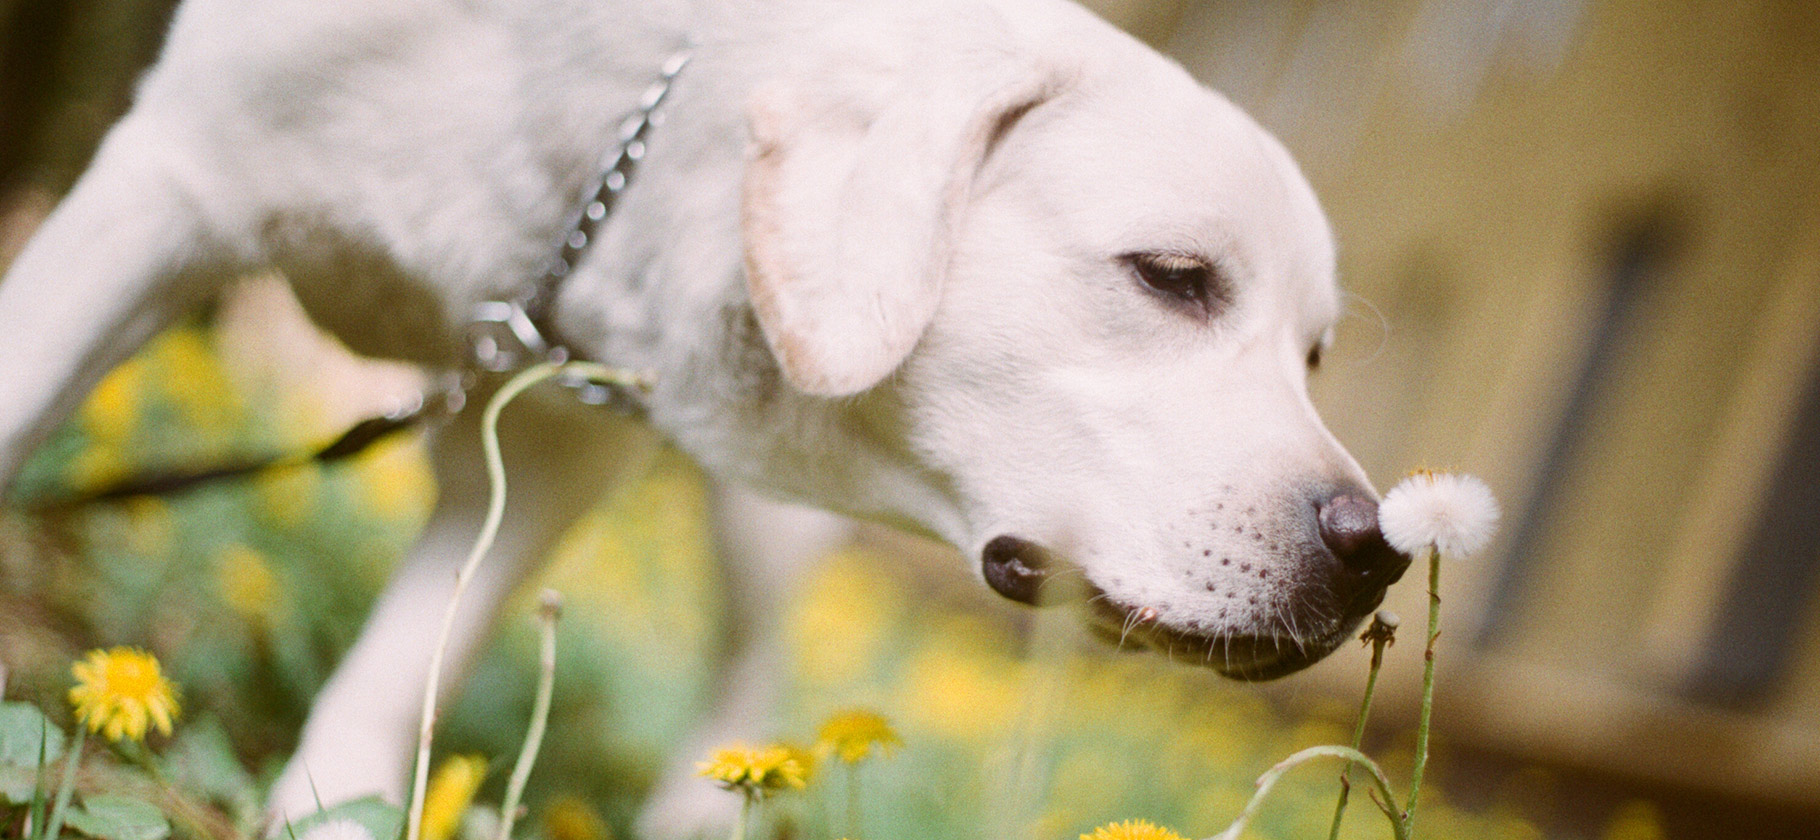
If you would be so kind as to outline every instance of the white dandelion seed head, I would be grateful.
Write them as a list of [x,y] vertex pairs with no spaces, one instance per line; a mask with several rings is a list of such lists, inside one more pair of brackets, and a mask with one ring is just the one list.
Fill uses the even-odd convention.
[[1386,541],[1399,552],[1412,556],[1432,545],[1441,555],[1459,558],[1473,555],[1484,547],[1493,535],[1500,513],[1497,501],[1485,483],[1474,476],[1421,471],[1408,477],[1384,496],[1378,511],[1379,524]]
[[299,840],[374,840],[373,836],[366,827],[352,819],[338,818],[325,821],[314,826],[300,836]]

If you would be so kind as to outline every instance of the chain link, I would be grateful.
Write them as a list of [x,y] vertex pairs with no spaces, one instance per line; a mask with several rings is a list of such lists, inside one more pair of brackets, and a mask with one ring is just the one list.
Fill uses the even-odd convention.
[[[574,271],[646,154],[646,134],[663,123],[664,114],[658,109],[668,96],[674,80],[692,58],[692,47],[671,54],[661,66],[659,78],[640,95],[637,108],[619,124],[615,146],[602,159],[601,175],[591,184],[590,198],[573,215],[557,245],[557,254],[540,278],[526,284],[510,297],[483,301],[474,308],[468,327],[470,365],[475,369],[492,372],[517,371],[541,362],[563,363],[572,356],[566,347],[552,339],[551,312],[562,282]],[[642,404],[642,395],[583,377],[574,376],[558,379],[584,403],[637,412]]]

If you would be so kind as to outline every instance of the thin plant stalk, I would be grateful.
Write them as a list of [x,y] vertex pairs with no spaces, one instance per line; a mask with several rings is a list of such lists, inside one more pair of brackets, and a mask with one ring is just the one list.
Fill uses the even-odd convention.
[[[1350,748],[1356,751],[1361,749],[1363,735],[1368,721],[1375,691],[1375,686],[1381,671],[1385,648],[1390,643],[1395,624],[1388,625],[1387,632],[1378,632],[1386,623],[1381,616],[1374,618],[1372,626],[1367,635],[1373,646],[1367,682],[1357,719]],[[1350,793],[1353,763],[1349,761],[1341,775],[1341,787],[1328,840],[1337,840]]]
[[742,793],[742,802],[738,818],[734,826],[731,836],[731,840],[745,840],[754,809],[754,805],[757,795],[753,790],[745,789]]
[[1440,554],[1433,545],[1426,550],[1429,567],[1429,606],[1428,627],[1424,660],[1424,675],[1410,792],[1402,821],[1406,835],[1412,827],[1419,795],[1429,754],[1429,739],[1432,714],[1436,657],[1435,646],[1438,639],[1441,601],[1439,592],[1440,568]]
[[88,728],[79,722],[76,728],[76,738],[67,757],[63,774],[51,811],[44,829],[38,836],[44,840],[55,840],[61,831],[69,802],[73,791],[77,768],[86,740]]
[[443,617],[426,682],[420,720],[418,746],[406,836],[407,840],[420,840],[431,743],[443,664],[461,600],[496,537],[503,516],[506,493],[504,469],[497,432],[498,418],[505,405],[531,386],[561,374],[571,373],[606,383],[637,386],[642,384],[631,374],[594,363],[572,362],[564,364],[544,363],[533,366],[513,376],[489,399],[482,416],[482,444],[489,484],[488,508],[479,536],[458,575]]
[[46,815],[45,811],[46,803],[45,799],[49,728],[48,720],[40,716],[40,737],[36,775],[36,779],[31,800],[29,804],[26,825],[32,830],[28,836],[35,838],[40,836],[39,830],[43,827]]
[[1288,771],[1301,764],[1320,757],[1338,757],[1364,768],[1370,773],[1382,800],[1377,804],[1389,820],[1396,840],[1408,840],[1409,836],[1404,822],[1393,813],[1389,804],[1395,801],[1387,778],[1377,763],[1357,750],[1333,745],[1324,745],[1307,748],[1291,755],[1260,776],[1256,784],[1257,789],[1239,816],[1224,830],[1208,840],[1236,840],[1260,808],[1272,789]]
[[845,786],[846,800],[846,834],[849,838],[858,836],[859,812],[859,768],[857,764],[852,764],[847,766],[845,770],[846,782]]
[[552,701],[555,666],[556,626],[560,613],[561,597],[553,590],[544,590],[538,616],[541,632],[540,671],[533,712],[524,743],[510,779],[502,807],[501,818],[496,840],[509,840],[514,823],[518,815],[519,804],[545,734]]

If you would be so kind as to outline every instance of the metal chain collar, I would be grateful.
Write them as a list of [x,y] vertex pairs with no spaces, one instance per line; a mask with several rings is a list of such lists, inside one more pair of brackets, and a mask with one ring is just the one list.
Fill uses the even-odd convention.
[[[594,183],[590,199],[576,211],[558,245],[558,253],[540,279],[525,284],[508,297],[483,301],[474,308],[467,329],[471,369],[490,372],[518,371],[541,362],[563,363],[573,357],[568,348],[556,340],[550,317],[562,282],[574,271],[646,153],[647,132],[663,123],[664,114],[657,110],[669,94],[673,81],[692,58],[693,48],[685,48],[669,56],[661,66],[659,78],[641,94],[636,110],[620,123],[615,147],[603,157],[601,174]],[[575,376],[558,378],[583,403],[638,411],[641,401],[637,393],[585,378]],[[463,376],[461,390],[465,394],[474,377]]]

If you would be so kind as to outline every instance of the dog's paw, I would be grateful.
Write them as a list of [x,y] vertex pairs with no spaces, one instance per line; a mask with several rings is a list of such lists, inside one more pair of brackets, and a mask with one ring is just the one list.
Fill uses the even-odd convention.
[[696,840],[726,837],[739,817],[740,797],[719,788],[709,780],[694,775],[671,772],[661,780],[637,820],[637,834],[645,840]]

